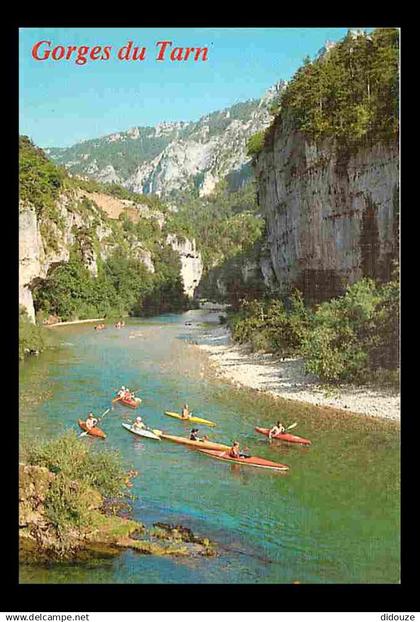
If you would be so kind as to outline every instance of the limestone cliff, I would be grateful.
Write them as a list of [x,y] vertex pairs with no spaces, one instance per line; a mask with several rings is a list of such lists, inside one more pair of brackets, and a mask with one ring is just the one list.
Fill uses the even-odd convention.
[[179,255],[181,263],[181,275],[184,287],[184,293],[190,298],[194,297],[194,293],[200,282],[203,272],[203,265],[201,255],[197,250],[195,240],[191,241],[185,238],[182,238],[173,234],[167,234],[166,243],[170,245]]
[[[164,214],[145,205],[105,194],[78,189],[61,193],[55,203],[54,219],[46,217],[39,218],[33,205],[21,200],[19,208],[19,304],[24,306],[30,318],[34,321],[35,315],[32,292],[55,266],[69,261],[71,248],[77,243],[85,265],[95,278],[98,274],[98,259],[106,260],[118,246],[115,227],[120,230],[118,219],[123,212],[134,223],[138,223],[140,219],[155,221],[161,231],[165,221]],[[171,246],[179,255],[181,263],[181,275],[184,285],[185,293],[191,298],[201,278],[203,267],[200,253],[196,250],[195,240],[179,239],[174,235],[169,235],[161,241]],[[128,254],[140,261],[150,273],[155,273],[155,268],[151,252],[143,242],[134,235],[122,233]]]
[[399,156],[397,144],[380,142],[349,147],[340,146],[333,139],[314,142],[289,126],[286,118],[275,122],[267,134],[264,147],[255,163],[259,202],[267,223],[267,237],[264,256],[261,261],[261,269],[266,283],[271,289],[297,285],[308,300],[316,302],[341,293],[346,286],[365,276],[388,279],[393,262],[398,256],[399,207]]
[[[95,278],[98,273],[97,261],[99,257],[104,260],[111,254],[115,247],[114,232],[109,219],[99,203],[98,197],[83,191],[61,193],[55,204],[56,210],[56,221],[48,218],[39,219],[33,206],[29,203],[21,201],[19,207],[19,304],[24,306],[30,318],[34,321],[35,317],[32,290],[54,267],[69,260],[71,247],[77,242],[81,251],[84,264]],[[155,272],[151,253],[137,241],[132,244],[131,251],[146,267],[151,272]],[[120,204],[121,212],[127,207],[123,201],[107,197]],[[88,203],[84,202],[88,198]]]

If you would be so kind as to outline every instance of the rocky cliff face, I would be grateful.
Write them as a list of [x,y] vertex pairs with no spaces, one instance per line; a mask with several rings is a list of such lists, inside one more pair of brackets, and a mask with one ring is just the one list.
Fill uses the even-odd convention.
[[344,149],[331,140],[317,144],[287,126],[287,121],[276,121],[270,130],[264,147],[255,164],[259,201],[267,222],[267,239],[261,267],[266,283],[270,288],[297,286],[309,301],[319,301],[341,293],[346,286],[365,276],[388,279],[393,261],[398,257],[399,205],[399,160],[398,145],[381,143]]
[[238,103],[229,108],[206,115],[196,122],[161,123],[155,127],[138,127],[122,132],[77,144],[67,149],[45,149],[46,153],[59,164],[63,165],[73,174],[87,176],[103,182],[117,183],[135,192],[145,194],[168,195],[194,190],[202,196],[211,194],[218,182],[231,173],[238,184],[250,174],[250,159],[246,152],[247,139],[254,133],[267,127],[272,122],[269,107],[284,88],[285,83],[281,82],[268,90],[261,99]]
[[200,282],[203,272],[203,265],[201,255],[197,250],[195,240],[191,241],[185,238],[181,238],[169,233],[166,239],[166,243],[172,247],[172,249],[178,253],[181,261],[181,275],[184,287],[184,293],[190,298],[194,297],[194,293]]
[[[63,193],[55,203],[60,220],[60,226],[51,220],[43,220],[41,224],[32,205],[21,202],[19,208],[19,304],[25,307],[29,317],[34,321],[35,315],[32,293],[32,288],[39,284],[40,280],[45,279],[50,269],[69,260],[71,247],[77,242],[80,248],[85,266],[95,278],[98,273],[97,261],[99,257],[104,260],[111,254],[115,247],[113,240],[113,231],[101,209],[93,200],[93,196],[85,192],[78,191],[70,194]],[[143,263],[150,272],[155,272],[151,254],[137,242],[132,249],[133,254]],[[79,201],[84,198],[90,198],[90,207],[88,211]],[[120,201],[123,210],[126,206]]]
[[[35,312],[32,291],[48,274],[55,266],[69,261],[71,248],[77,243],[81,251],[84,264],[95,278],[98,274],[98,259],[106,260],[115,249],[114,232],[111,221],[116,220],[123,211],[136,223],[141,218],[156,221],[161,229],[165,220],[163,214],[146,206],[100,193],[89,193],[83,190],[78,190],[68,194],[62,193],[56,203],[60,224],[50,220],[40,222],[32,205],[21,202],[19,208],[19,304],[25,307],[29,317],[35,321]],[[164,242],[172,247],[179,255],[181,263],[181,273],[185,293],[192,298],[202,276],[203,266],[200,254],[197,250],[195,241],[178,238],[174,235],[168,235]],[[124,234],[129,253],[143,264],[151,274],[155,269],[151,252],[143,246],[142,241]]]

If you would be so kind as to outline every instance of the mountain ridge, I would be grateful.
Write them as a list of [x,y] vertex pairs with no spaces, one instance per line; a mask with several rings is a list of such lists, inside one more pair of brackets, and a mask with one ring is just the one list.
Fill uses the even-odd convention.
[[280,95],[287,83],[280,81],[268,89],[261,98],[236,103],[229,107],[206,114],[197,121],[162,122],[154,126],[133,126],[127,130],[80,142],[68,148],[46,148],[45,153],[57,164],[64,166],[70,174],[107,183],[117,183],[137,193],[164,196],[176,196],[185,192],[204,196],[211,194],[220,180],[233,172],[237,184],[243,183],[250,175],[250,158],[247,153],[246,144],[251,135],[268,127],[272,119],[269,108]]

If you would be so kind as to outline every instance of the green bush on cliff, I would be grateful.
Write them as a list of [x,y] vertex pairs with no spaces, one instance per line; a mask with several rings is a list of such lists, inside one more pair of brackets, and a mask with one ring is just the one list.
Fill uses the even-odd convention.
[[63,186],[65,175],[65,171],[52,163],[46,156],[42,149],[37,148],[27,136],[21,136],[19,139],[19,194],[22,201],[28,202],[34,205],[38,216],[42,216],[49,217],[60,225],[60,220],[58,212],[55,205],[55,201],[58,197]]
[[19,359],[22,360],[29,354],[35,352],[40,352],[44,349],[46,344],[45,329],[31,322],[24,307],[21,306],[19,310]]
[[263,131],[259,131],[251,136],[248,140],[247,145],[247,152],[248,156],[253,157],[259,154],[264,146],[264,142],[265,132]]

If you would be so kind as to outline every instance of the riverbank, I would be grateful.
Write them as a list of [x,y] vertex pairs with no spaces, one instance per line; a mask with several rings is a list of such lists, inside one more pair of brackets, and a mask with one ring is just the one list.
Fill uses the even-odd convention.
[[88,319],[78,320],[59,322],[52,324],[44,324],[43,326],[47,328],[59,326],[65,326],[79,324],[96,322],[103,321],[107,318],[95,318],[93,319]]
[[319,407],[336,409],[355,414],[388,419],[395,421],[400,421],[400,395],[392,390],[363,386],[342,385],[330,388],[320,384],[317,378],[305,373],[303,360],[299,358],[282,359],[272,354],[252,353],[249,347],[233,343],[228,328],[221,326],[213,329],[207,329],[202,333],[203,342],[197,341],[192,345],[199,348],[207,353],[211,364],[217,376],[228,380],[238,387],[246,387],[272,395],[273,397],[309,403]]

